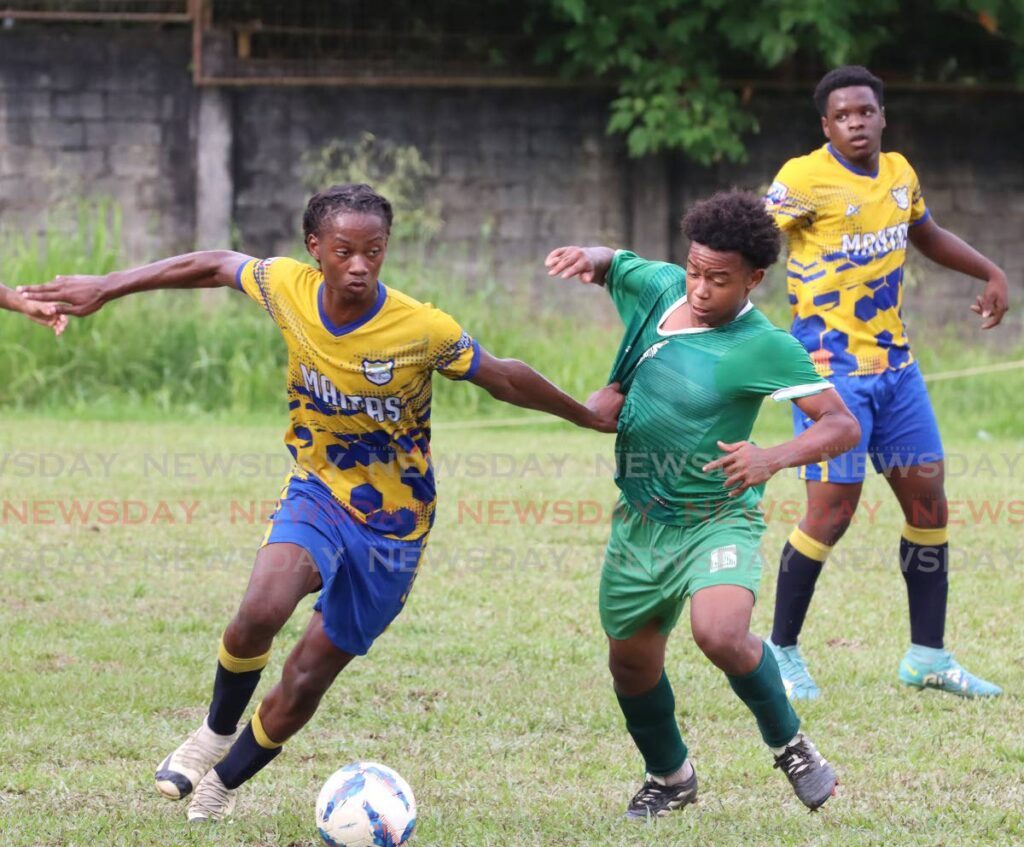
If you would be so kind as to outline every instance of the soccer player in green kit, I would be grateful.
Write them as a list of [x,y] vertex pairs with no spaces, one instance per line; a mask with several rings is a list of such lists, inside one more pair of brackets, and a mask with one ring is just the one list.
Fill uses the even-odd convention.
[[[629,804],[626,817],[640,820],[664,815],[696,800],[697,780],[675,718],[675,698],[663,665],[667,640],[689,597],[692,635],[699,648],[726,675],[734,691],[753,712],[763,738],[803,804],[816,810],[835,792],[835,771],[802,733],[771,650],[749,628],[762,568],[759,544],[765,525],[757,505],[766,482],[775,472],[841,453],[858,443],[859,426],[831,385],[818,376],[806,351],[788,333],[773,326],[748,299],[780,252],[781,235],[758,197],[746,192],[727,192],[696,204],[682,221],[683,231],[691,243],[685,268],[602,247],[561,247],[547,257],[548,274],[606,286],[627,328],[612,373],[627,394],[618,424],[616,484],[621,489],[601,577],[599,614],[609,641],[609,665],[627,728],[645,760],[648,778]],[[765,450],[747,441],[765,396],[792,401],[815,423],[795,439]]]

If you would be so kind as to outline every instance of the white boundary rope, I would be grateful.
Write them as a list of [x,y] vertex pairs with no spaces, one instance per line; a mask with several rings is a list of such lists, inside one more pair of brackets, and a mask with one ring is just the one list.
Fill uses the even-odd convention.
[[[434,428],[439,431],[484,428],[501,428],[523,426],[529,426],[546,423],[561,423],[560,419],[545,415],[532,415],[523,417],[467,420],[440,423]],[[984,375],[1024,368],[1024,359],[924,375],[924,382],[936,382],[973,376]]]
[[1012,370],[1024,367],[1024,359],[1020,360],[999,363],[958,370],[948,371],[924,376],[924,382],[932,382],[986,374]]

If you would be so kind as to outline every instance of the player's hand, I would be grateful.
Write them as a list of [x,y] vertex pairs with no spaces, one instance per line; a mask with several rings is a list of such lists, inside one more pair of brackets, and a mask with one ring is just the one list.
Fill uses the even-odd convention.
[[589,427],[602,432],[616,432],[618,417],[625,400],[625,396],[620,390],[619,382],[613,382],[590,395],[585,405],[591,413],[592,417]]
[[717,445],[724,455],[705,465],[702,470],[706,473],[720,469],[727,475],[723,486],[729,490],[729,497],[737,496],[749,488],[766,482],[773,476],[777,469],[771,459],[770,452],[747,441],[731,443],[718,441]]
[[566,246],[557,248],[549,253],[544,263],[548,270],[549,276],[559,276],[565,280],[576,276],[584,283],[595,283],[596,264],[586,248],[575,246]]
[[54,304],[57,313],[64,315],[84,316],[94,313],[105,304],[103,277],[87,275],[73,275],[71,276],[58,276],[48,283],[35,286],[19,286],[17,291],[25,297],[37,302]]
[[982,329],[990,329],[998,325],[1009,308],[1009,300],[1008,283],[1004,274],[1001,273],[990,278],[982,294],[977,297],[975,303],[971,306],[971,310],[982,317]]
[[20,312],[33,321],[41,325],[50,327],[58,337],[62,334],[68,323],[67,315],[59,314],[55,305],[51,303],[36,302],[16,293],[14,305]]

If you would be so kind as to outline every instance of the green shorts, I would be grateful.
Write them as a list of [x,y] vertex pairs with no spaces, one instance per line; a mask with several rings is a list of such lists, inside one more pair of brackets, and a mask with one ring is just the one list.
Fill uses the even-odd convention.
[[737,585],[751,590],[756,600],[762,569],[760,541],[766,527],[760,511],[723,504],[705,519],[688,526],[668,525],[649,520],[621,499],[615,509],[601,577],[599,607],[602,626],[609,637],[618,640],[627,638],[653,619],[660,619],[662,633],[668,634],[676,625],[686,599],[700,589],[717,585]]

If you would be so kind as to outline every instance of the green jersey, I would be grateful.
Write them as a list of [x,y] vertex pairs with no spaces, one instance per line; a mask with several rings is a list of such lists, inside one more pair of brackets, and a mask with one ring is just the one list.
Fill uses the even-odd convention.
[[662,330],[664,319],[686,300],[685,271],[677,265],[645,260],[627,251],[618,251],[606,276],[606,286],[627,328],[609,379],[620,383],[627,396],[619,419],[616,446],[616,482],[628,504],[659,523],[684,526],[698,523],[721,510],[755,509],[764,487],[749,489],[737,498],[729,499],[722,472],[703,473],[702,467],[722,454],[716,443],[748,440],[765,395],[779,401],[807,396],[832,387],[817,374],[805,348],[787,332],[774,326],[761,312],[748,303],[730,323],[718,327]]

